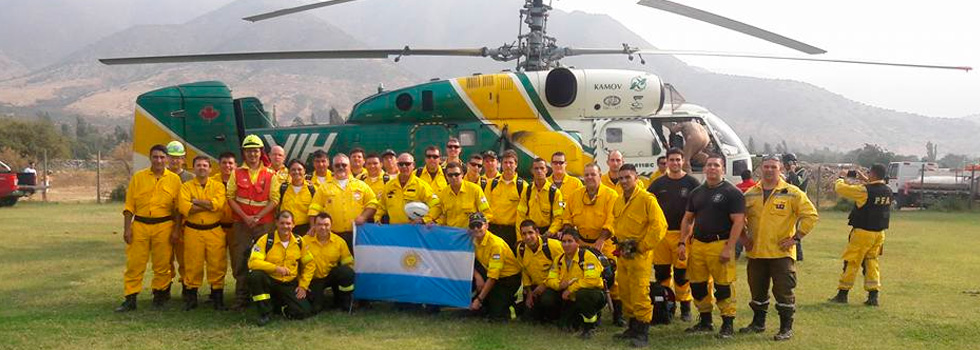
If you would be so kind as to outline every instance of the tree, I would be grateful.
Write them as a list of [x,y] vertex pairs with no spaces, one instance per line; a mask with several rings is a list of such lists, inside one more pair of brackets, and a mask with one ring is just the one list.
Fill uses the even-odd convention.
[[756,152],[755,143],[753,137],[750,136],[750,137],[747,144],[748,152],[751,154],[755,154]]
[[43,119],[35,120],[25,120],[9,118],[0,118],[0,147],[5,147],[25,158],[36,158],[44,150],[48,150],[48,156],[54,158],[61,158],[69,156],[69,140],[57,130],[54,124]]
[[925,160],[928,162],[936,162],[937,156],[937,145],[932,143],[931,141],[928,141],[926,145],[927,151]]
[[948,153],[938,160],[939,165],[942,167],[954,169],[962,169],[964,165],[969,164],[970,157],[966,155],[962,154],[956,154]]
[[300,126],[304,125],[304,123],[301,117],[297,116],[292,121],[291,127],[292,126]]
[[771,145],[767,142],[765,142],[763,148],[764,146],[763,153],[767,155],[771,155],[773,154],[773,150]]
[[330,111],[329,112],[329,123],[332,124],[338,125],[339,124],[343,124],[344,120],[336,109],[336,108],[331,107]]
[[914,160],[916,156],[901,156],[887,150],[876,144],[866,144],[861,148],[856,149],[849,152],[845,155],[845,161],[858,164],[864,167],[870,167],[875,164],[887,164],[893,161],[906,160]]

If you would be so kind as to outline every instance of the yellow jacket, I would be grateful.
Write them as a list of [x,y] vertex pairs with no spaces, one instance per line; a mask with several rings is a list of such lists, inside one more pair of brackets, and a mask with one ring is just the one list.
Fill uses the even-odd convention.
[[485,268],[488,279],[499,279],[512,276],[521,272],[521,268],[511,249],[504,240],[488,231],[480,242],[474,242],[476,260]]
[[378,207],[378,201],[372,189],[362,181],[349,177],[346,187],[342,189],[338,181],[333,178],[319,187],[309,207],[309,215],[314,216],[324,211],[331,216],[332,222],[331,229],[336,232],[353,232],[353,222],[365,209]]
[[[297,225],[309,224],[308,212],[312,204],[314,195],[310,191],[311,184],[304,180],[298,191],[291,183],[287,184],[286,191],[280,196],[280,191],[282,184],[279,180],[274,178],[270,193],[270,200],[279,204],[279,211],[283,211],[287,210],[294,214],[294,224]],[[318,194],[320,189],[314,189]]]
[[[183,183],[181,187],[180,200],[178,203],[178,208],[185,222],[200,225],[210,225],[221,221],[225,213],[226,201],[224,184],[209,177],[204,187],[196,179]],[[208,211],[198,212],[192,215],[189,214],[194,199],[202,199],[210,201],[213,209]]]
[[577,291],[584,288],[595,288],[602,289],[604,285],[602,278],[603,267],[597,256],[590,251],[584,250],[584,257],[585,261],[580,264],[580,251],[571,254],[571,263],[568,263],[567,254],[557,256],[553,262],[545,283],[550,288],[554,290],[559,291],[560,284],[565,281],[573,281],[567,288],[573,295]]
[[563,223],[575,226],[579,231],[584,239],[594,240],[599,238],[603,229],[607,229],[610,233],[614,233],[614,221],[613,208],[616,201],[619,196],[616,191],[606,185],[600,184],[595,199],[590,199],[585,187],[580,188],[566,198]]
[[[563,254],[563,250],[561,241],[557,239],[547,239],[548,243],[544,246],[543,241],[546,237],[539,237],[537,251],[533,251],[528,247],[526,247],[523,241],[519,242],[517,248],[517,258],[520,263],[522,270],[522,281],[524,286],[540,285],[544,284],[555,258]],[[546,249],[549,254],[544,254]]]
[[559,232],[562,226],[562,218],[565,205],[561,191],[555,187],[553,201],[548,202],[551,198],[551,189],[554,185],[549,181],[545,179],[545,184],[540,188],[531,183],[521,197],[517,210],[518,219],[515,226],[527,219],[532,219],[537,227],[548,227],[548,232],[555,233]]
[[444,175],[442,167],[438,167],[435,175],[433,177],[424,166],[415,170],[415,175],[421,180],[431,187],[434,192],[438,193],[448,185],[445,175]]
[[159,180],[149,167],[134,174],[127,188],[124,212],[130,212],[137,216],[152,218],[167,217],[173,216],[177,211],[176,205],[178,201],[182,184],[178,175],[165,169]]
[[366,175],[360,179],[370,187],[376,196],[383,192],[386,184],[397,176],[390,176],[382,172],[379,176],[372,178]]
[[332,172],[328,169],[326,172],[326,176],[323,177],[323,180],[321,180],[320,176],[316,175],[316,173],[308,174],[309,175],[309,179],[308,181],[315,186],[319,187],[320,186],[325,183],[331,181],[333,178]]
[[[232,210],[230,205],[227,204],[227,182],[223,181],[222,175],[219,171],[210,178],[220,183],[221,183],[226,197],[225,205],[223,206],[221,222],[223,224],[229,224],[233,223],[234,219]],[[229,178],[229,182],[234,178],[233,174]]]
[[746,252],[749,258],[771,259],[788,257],[796,259],[796,247],[794,243],[788,251],[783,251],[779,246],[779,240],[792,237],[796,234],[798,222],[800,235],[803,236],[812,231],[818,219],[817,210],[802,190],[780,179],[778,185],[774,188],[767,201],[764,200],[763,186],[761,182],[752,187],[745,192],[746,213],[747,225],[749,236],[753,243],[753,249]]
[[[621,196],[623,191],[622,186],[618,184],[618,179],[614,182],[610,176],[608,172],[601,175],[601,184],[605,185],[613,189]],[[639,177],[637,179],[636,188],[641,189],[645,191],[648,186],[648,184],[643,178]]]
[[[858,208],[862,207],[866,204],[868,196],[867,189],[864,184],[849,184],[843,179],[838,179],[835,183],[835,191],[841,196],[855,202],[855,204]],[[871,182],[867,184],[884,183],[880,179],[879,181]]]
[[482,212],[489,217],[490,206],[486,197],[478,185],[465,181],[463,181],[460,187],[459,193],[455,193],[449,185],[438,194],[439,201],[438,204],[431,208],[429,215],[433,221],[440,225],[462,228],[467,228],[469,223],[469,215],[476,212]]
[[322,244],[312,231],[302,238],[304,243],[304,248],[308,248],[313,258],[313,264],[315,267],[315,272],[312,277],[318,279],[326,278],[335,267],[341,265],[346,265],[353,268],[354,263],[354,259],[345,242],[341,237],[331,232],[326,244]]
[[[313,262],[313,257],[309,250],[309,246],[304,244],[300,248],[299,240],[290,233],[288,246],[284,249],[278,231],[273,231],[274,241],[270,251],[266,251],[267,240],[268,234],[261,236],[252,248],[247,267],[251,270],[258,270],[268,273],[270,277],[281,282],[289,282],[298,278],[299,286],[308,290],[310,282],[315,272],[315,266]],[[283,266],[290,272],[287,276],[278,275],[275,271],[277,266]]]
[[574,176],[567,174],[561,179],[563,181],[555,181],[555,175],[553,174],[549,179],[549,181],[556,185],[559,189],[565,199],[572,193],[578,189],[584,186],[583,182],[578,178]]
[[[492,224],[503,225],[518,225],[518,207],[525,191],[529,188],[530,184],[516,176],[509,182],[504,180],[502,176],[489,180],[484,191],[490,203],[492,218],[487,220]],[[492,184],[496,178],[497,185],[495,188]],[[520,183],[520,188],[517,187]]]
[[616,199],[613,210],[614,220],[614,234],[620,242],[629,239],[637,241],[640,253],[650,252],[665,235],[667,227],[666,220],[657,200],[654,196],[637,185],[627,202],[626,196],[622,195]]
[[[377,195],[378,204],[375,221],[380,222],[382,217],[387,214],[389,217],[389,224],[402,224],[411,222],[404,210],[404,205],[410,202],[421,202],[426,204],[430,209],[439,204],[439,199],[431,187],[412,173],[409,179],[403,187],[397,177],[393,178],[386,184],[383,193]],[[431,216],[426,215],[425,220],[431,223]]]

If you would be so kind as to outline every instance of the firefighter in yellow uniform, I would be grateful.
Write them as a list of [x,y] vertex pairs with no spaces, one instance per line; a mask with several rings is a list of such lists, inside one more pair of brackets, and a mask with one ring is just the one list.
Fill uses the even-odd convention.
[[613,208],[613,215],[615,219],[613,232],[618,242],[617,249],[620,253],[617,265],[616,282],[619,288],[619,294],[623,304],[624,317],[629,318],[629,328],[616,337],[620,339],[629,339],[633,347],[645,347],[648,343],[648,334],[652,313],[652,307],[649,291],[649,276],[651,275],[653,250],[665,235],[667,226],[663,213],[655,197],[639,186],[635,167],[630,164],[624,164],[618,169],[619,183],[623,189],[623,194],[616,201]]
[[286,156],[284,148],[278,145],[273,145],[270,149],[268,156],[270,161],[270,169],[275,175],[275,180],[279,183],[284,183],[289,181],[289,170],[285,163],[286,163]]
[[[166,146],[168,158],[168,170],[178,175],[181,183],[187,182],[194,178],[195,174],[185,169],[186,155],[184,145],[178,141],[171,141]],[[183,278],[185,270],[183,259],[184,252],[182,234],[177,239],[173,244],[172,269],[171,267],[172,280],[175,276],[181,282],[183,295],[187,292],[186,288],[183,284]],[[182,231],[181,220],[174,220],[178,225],[178,229]]]
[[446,168],[446,175],[448,179],[448,186],[438,194],[439,201],[437,205],[431,208],[429,215],[434,223],[441,225],[462,228],[467,228],[469,221],[469,215],[479,211],[486,216],[490,216],[489,212],[490,208],[487,198],[477,184],[462,180],[462,167],[459,163],[449,162]]
[[220,225],[226,202],[225,185],[208,177],[210,170],[210,159],[205,156],[196,156],[192,163],[196,177],[182,185],[178,207],[185,220],[183,233],[185,274],[183,276],[183,283],[186,289],[183,295],[185,303],[184,310],[186,311],[196,308],[198,304],[198,290],[202,284],[206,264],[208,281],[211,288],[211,299],[216,310],[224,310],[223,295],[224,278],[227,269],[226,236]]
[[281,307],[287,317],[295,319],[307,318],[313,312],[306,295],[316,270],[316,266],[308,245],[303,244],[303,239],[292,235],[293,215],[288,211],[283,211],[277,214],[275,231],[260,237],[250,251],[248,262],[248,287],[259,314],[258,325],[262,326],[268,323],[273,310]]
[[[421,202],[426,204],[430,209],[439,204],[439,199],[431,187],[414,175],[414,157],[407,153],[403,153],[397,157],[399,170],[398,177],[387,183],[382,194],[378,194],[378,205],[375,217],[375,222],[380,222],[386,215],[390,224],[401,224],[414,222],[408,218],[404,210],[405,203],[414,202]],[[431,218],[430,214],[418,221],[432,222]]]
[[747,231],[742,240],[748,259],[746,271],[752,300],[749,304],[754,314],[752,323],[738,331],[742,333],[760,333],[764,331],[769,302],[770,284],[780,319],[779,332],[773,337],[776,341],[789,340],[793,334],[792,327],[796,308],[794,290],[797,281],[795,265],[796,257],[796,243],[813,230],[818,218],[817,210],[808,198],[805,192],[783,180],[781,176],[781,160],[775,156],[767,156],[762,163],[762,181],[745,191]]
[[[234,179],[233,174],[237,167],[236,156],[230,152],[226,152],[219,155],[218,161],[219,167],[219,171],[212,176],[212,179],[222,184],[226,191],[228,182]],[[234,233],[233,228],[234,219],[232,209],[227,203],[223,208],[223,214],[220,222],[223,230],[226,236],[226,243],[232,238]],[[231,247],[228,245],[229,253]]]
[[[612,239],[614,227],[613,207],[619,195],[611,188],[601,183],[601,170],[596,162],[585,165],[584,172],[584,187],[578,189],[565,198],[566,204],[563,221],[564,229],[574,226],[580,234],[583,242],[599,251],[608,259],[616,261],[615,251],[616,246]],[[619,296],[618,287],[614,282],[612,286],[608,286],[613,305],[613,324],[620,327],[625,325],[622,303]]]
[[578,189],[584,186],[582,181],[578,178],[570,175],[567,172],[567,168],[566,157],[564,153],[559,151],[553,154],[551,160],[552,174],[549,178],[550,182],[557,187],[565,198]]
[[556,239],[562,226],[562,218],[565,205],[562,194],[548,179],[546,175],[547,169],[546,160],[538,158],[533,161],[532,166],[533,181],[522,197],[517,208],[518,223],[528,219],[534,221],[541,233]]
[[[499,176],[491,178],[484,190],[490,203],[491,212],[489,224],[489,230],[506,242],[514,250],[517,243],[518,207],[525,192],[529,190],[530,185],[518,177],[517,170],[517,153],[512,150],[506,150],[501,157],[501,162],[503,166],[503,171]],[[491,159],[484,157],[484,165]],[[490,168],[486,168],[489,175]]]
[[333,306],[345,311],[350,309],[352,300],[351,294],[354,290],[354,259],[344,240],[339,236],[331,232],[332,218],[325,212],[311,217],[313,225],[310,233],[303,238],[304,245],[308,247],[313,257],[316,272],[314,274],[310,284],[309,295],[313,313],[318,313],[328,308],[326,297],[324,293],[327,288],[333,288]]
[[475,267],[474,276],[476,295],[470,306],[471,311],[479,312],[493,320],[510,320],[516,318],[516,311],[514,307],[515,297],[521,286],[521,268],[512,251],[503,240],[487,230],[488,224],[485,216],[478,212],[471,215],[468,232],[473,239],[475,256],[477,263]]
[[541,303],[558,305],[565,304],[561,311],[560,326],[564,328],[576,328],[580,325],[582,330],[580,337],[584,339],[589,339],[594,335],[599,315],[606,302],[602,276],[604,268],[599,259],[593,252],[579,247],[582,243],[580,233],[573,228],[564,232],[561,238],[563,254],[554,258],[545,283],[548,288],[541,297]]
[[[607,164],[609,167],[609,171],[605,174],[603,174],[601,180],[603,184],[615,190],[618,194],[622,195],[623,191],[623,187],[618,183],[619,179],[618,171],[624,164],[623,156],[621,152],[617,150],[612,150],[607,157]],[[639,189],[644,190],[647,188],[647,183],[642,178],[638,177],[636,186],[637,185]]]
[[835,182],[835,190],[840,196],[854,201],[855,205],[849,216],[849,224],[852,228],[845,251],[842,257],[844,261],[844,268],[839,281],[838,294],[830,301],[847,304],[847,296],[854,283],[859,269],[863,271],[864,289],[869,293],[864,305],[879,306],[878,295],[881,286],[879,262],[886,231],[889,226],[892,193],[884,182],[886,175],[886,167],[881,164],[876,164],[871,167],[870,175],[866,176],[859,172],[854,172],[860,182],[851,185],[842,177]]
[[348,171],[350,160],[345,154],[336,154],[333,160],[334,172],[334,178],[321,186],[308,210],[310,217],[325,211],[332,217],[332,229],[347,242],[348,249],[352,251],[354,225],[363,224],[376,214],[378,203],[375,194],[367,184],[353,177]]
[[308,212],[310,208],[317,190],[315,186],[306,181],[305,176],[305,166],[300,160],[292,159],[286,167],[289,174],[289,179],[285,182],[280,183],[278,179],[274,179],[270,196],[270,200],[276,204],[279,211],[287,210],[293,213],[294,217],[294,223],[293,234],[299,237],[305,236],[309,230],[310,226]]
[[425,165],[415,170],[414,175],[431,187],[434,192],[438,193],[448,185],[447,181],[440,163],[441,158],[439,149],[434,146],[430,146],[425,149]]
[[[710,155],[704,164],[705,183],[691,192],[681,228],[682,236],[678,244],[677,254],[682,258],[686,257],[692,295],[700,315],[699,322],[685,331],[689,333],[709,332],[713,331],[712,314],[713,304],[717,304],[723,321],[718,337],[723,339],[732,338],[734,334],[734,321],[736,314],[736,303],[734,283],[736,278],[734,252],[735,244],[742,232],[744,225],[745,202],[742,192],[724,179],[725,167],[723,157],[716,155]],[[714,282],[714,299],[709,294],[709,281]],[[688,251],[687,245],[689,240],[691,245]]]
[[310,183],[317,187],[330,180],[333,176],[330,167],[330,159],[327,153],[322,150],[318,150],[312,153],[313,159],[314,171],[308,174],[309,180]]
[[532,220],[525,220],[518,226],[523,240],[517,244],[516,257],[521,266],[524,305],[526,314],[529,318],[539,322],[544,322],[556,320],[560,311],[560,305],[538,303],[539,299],[547,289],[545,282],[552,265],[553,260],[563,253],[560,240],[542,236]]
[[150,168],[139,171],[134,174],[128,186],[123,214],[124,218],[124,240],[126,244],[126,267],[124,275],[124,289],[125,301],[115,311],[124,312],[136,310],[138,293],[142,290],[144,274],[148,260],[152,260],[153,278],[151,284],[154,306],[161,308],[170,297],[172,243],[179,235],[179,226],[175,225],[174,217],[177,213],[176,206],[181,184],[178,176],[166,169],[167,157],[166,148],[161,145],[154,145],[149,151],[151,164]]
[[372,190],[376,196],[383,192],[385,186],[394,176],[387,175],[383,170],[380,157],[379,155],[371,153],[366,157],[365,164],[366,173],[361,177],[359,179],[367,184]]

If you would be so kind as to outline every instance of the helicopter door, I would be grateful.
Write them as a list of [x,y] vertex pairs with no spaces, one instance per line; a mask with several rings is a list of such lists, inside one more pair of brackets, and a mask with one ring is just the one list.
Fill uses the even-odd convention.
[[444,146],[450,135],[448,126],[441,124],[426,124],[424,125],[418,125],[411,133],[412,152],[416,158],[416,165],[420,166],[424,165],[424,161],[425,149],[429,146],[435,146],[440,148],[440,154],[445,156]]
[[608,122],[600,128],[598,137],[605,152],[600,152],[599,158],[604,162],[607,157],[607,153],[618,149],[623,155],[625,163],[636,165],[639,175],[649,175],[656,171],[656,160],[663,152],[660,139],[654,131],[648,120],[636,119],[634,120],[613,120]]

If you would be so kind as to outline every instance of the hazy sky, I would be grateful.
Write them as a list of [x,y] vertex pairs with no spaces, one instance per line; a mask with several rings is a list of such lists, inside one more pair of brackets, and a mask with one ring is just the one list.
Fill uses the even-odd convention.
[[[856,1],[830,0],[810,1],[743,0],[733,1],[683,0],[678,2],[753,25],[827,50],[826,58],[838,58],[980,67],[980,5],[967,1],[934,0],[929,2],[868,0]],[[797,63],[750,59],[677,57],[687,63],[720,73],[806,81],[857,101],[880,107],[938,117],[959,117],[980,113],[980,71],[969,72],[819,63]],[[557,9],[609,14],[660,49],[728,51],[796,55],[796,51],[719,27],[638,5],[635,0],[560,0],[553,3]]]

